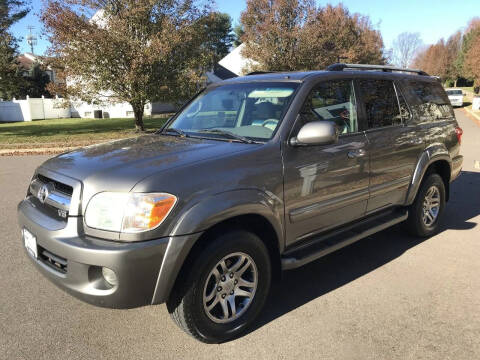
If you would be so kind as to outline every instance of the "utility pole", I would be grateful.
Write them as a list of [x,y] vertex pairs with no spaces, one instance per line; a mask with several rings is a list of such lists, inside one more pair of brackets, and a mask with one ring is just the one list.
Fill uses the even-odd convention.
[[29,33],[26,38],[27,42],[30,47],[32,55],[33,53],[34,55],[34,46],[37,45],[37,36],[32,33],[32,30],[35,28],[31,25],[27,27],[29,29]]

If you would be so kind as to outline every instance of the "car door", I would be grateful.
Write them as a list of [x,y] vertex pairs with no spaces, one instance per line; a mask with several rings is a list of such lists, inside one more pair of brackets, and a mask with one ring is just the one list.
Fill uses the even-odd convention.
[[287,246],[321,232],[362,217],[366,210],[369,180],[368,157],[366,152],[367,140],[357,116],[357,107],[352,79],[324,81],[316,85],[306,99],[292,131],[292,135],[296,135],[301,126],[310,121],[334,121],[340,134],[338,143],[321,146],[293,146],[288,144],[283,148],[284,170],[284,193],[286,216],[286,242]]
[[367,151],[369,155],[370,165],[370,195],[367,207],[367,214],[371,213],[393,206],[403,204],[415,166],[424,144],[424,135],[415,125],[408,122],[410,115],[409,109],[401,93],[392,80],[384,79],[358,79],[357,84],[361,112],[365,118],[366,134],[368,141]]

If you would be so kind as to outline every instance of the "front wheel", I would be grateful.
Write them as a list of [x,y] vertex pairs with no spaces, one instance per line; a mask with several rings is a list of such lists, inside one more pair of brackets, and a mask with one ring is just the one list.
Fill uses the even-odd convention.
[[269,292],[271,277],[271,267],[269,253],[263,242],[255,234],[241,230],[237,230],[215,237],[200,253],[188,270],[187,275],[176,287],[171,298],[167,303],[167,307],[175,322],[186,332],[200,341],[211,343],[223,342],[237,336],[255,321],[263,306]]
[[421,237],[427,237],[435,234],[438,230],[440,222],[445,206],[445,186],[442,178],[438,174],[434,173],[428,176],[423,182],[421,186],[414,202],[410,207],[409,212],[409,216],[406,222],[407,229],[411,235]]

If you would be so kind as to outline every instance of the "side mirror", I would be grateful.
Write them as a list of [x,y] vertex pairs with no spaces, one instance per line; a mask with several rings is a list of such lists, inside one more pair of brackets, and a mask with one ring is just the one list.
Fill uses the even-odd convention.
[[309,145],[326,145],[336,143],[338,140],[338,135],[336,126],[334,122],[326,121],[313,121],[309,122],[302,126],[296,137],[290,138],[290,145],[294,146]]

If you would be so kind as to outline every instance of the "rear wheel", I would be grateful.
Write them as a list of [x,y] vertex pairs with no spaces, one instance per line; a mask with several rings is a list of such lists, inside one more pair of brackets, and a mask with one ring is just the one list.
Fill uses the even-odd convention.
[[406,222],[407,229],[411,235],[421,237],[427,237],[435,234],[438,230],[440,222],[445,206],[445,186],[442,178],[437,173],[432,173],[423,181],[416,198],[414,202],[410,207],[409,212],[409,216]]
[[200,341],[211,343],[223,342],[237,336],[255,321],[266,300],[269,291],[271,278],[271,268],[269,254],[264,244],[255,234],[241,230],[236,230],[216,237],[197,257],[187,272],[187,276],[175,288],[171,298],[167,303],[167,307],[175,322],[186,332]]

